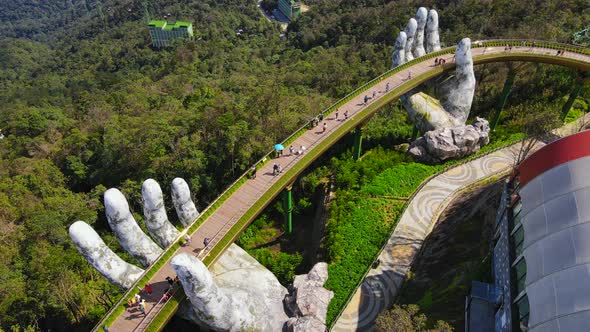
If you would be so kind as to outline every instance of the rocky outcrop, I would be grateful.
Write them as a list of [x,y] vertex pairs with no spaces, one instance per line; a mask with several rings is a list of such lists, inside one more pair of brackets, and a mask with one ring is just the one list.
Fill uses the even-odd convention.
[[176,210],[178,217],[180,221],[184,226],[188,226],[192,222],[199,216],[199,212],[198,212],[192,199],[190,194],[190,190],[185,180],[181,178],[175,178],[172,182],[172,198],[173,204]]
[[327,263],[318,263],[305,275],[296,275],[293,285],[289,295],[285,297],[285,306],[293,318],[289,319],[287,325],[288,331],[316,331],[323,332],[326,328],[325,324],[328,306],[334,295],[332,291],[326,290],[323,286],[328,277]]
[[138,260],[139,263],[145,267],[149,266],[162,253],[162,249],[151,240],[140,228],[130,211],[128,203],[123,194],[117,188],[111,188],[104,193],[104,203],[107,220],[111,229],[115,234],[118,241],[125,250]]
[[152,179],[146,179],[142,186],[142,192],[143,208],[145,219],[145,223],[148,230],[153,239],[157,241],[159,245],[165,248],[169,246],[179,235],[178,231],[168,220],[167,214],[165,209],[162,191],[158,183]]
[[407,153],[418,161],[430,163],[438,163],[450,159],[460,158],[476,152],[483,146],[489,144],[489,132],[490,130],[488,121],[482,118],[477,117],[472,125],[461,125],[448,128],[442,128],[430,131],[412,143]]

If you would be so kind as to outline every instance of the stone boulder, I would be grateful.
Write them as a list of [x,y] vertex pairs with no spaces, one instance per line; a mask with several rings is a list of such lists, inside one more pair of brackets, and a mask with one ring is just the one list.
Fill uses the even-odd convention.
[[295,316],[287,321],[287,327],[288,331],[316,331],[323,332],[326,328],[325,324],[328,306],[334,295],[332,291],[326,290],[323,286],[328,277],[327,263],[318,263],[305,275],[297,275],[294,280],[290,293],[286,296],[284,301],[286,309],[290,316]]
[[461,125],[448,128],[441,128],[426,132],[424,136],[417,139],[410,146],[408,153],[417,161],[429,163],[439,163],[446,160],[460,158],[477,152],[482,147],[489,143],[489,132],[490,130],[488,121],[482,118],[477,117],[472,125]]

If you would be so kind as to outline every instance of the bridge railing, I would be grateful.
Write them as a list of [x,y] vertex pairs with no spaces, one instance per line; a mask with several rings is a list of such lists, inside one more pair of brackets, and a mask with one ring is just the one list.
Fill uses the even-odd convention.
[[[127,290],[118,302],[110,309],[102,320],[94,327],[93,331],[98,331],[101,326],[111,324],[125,309],[125,304],[134,294],[138,285],[145,284],[174,253],[180,246],[184,234],[191,234],[228,198],[248,179],[250,172],[249,167],[213,201],[201,213],[179,236],[170,246],[165,249],[155,262],[146,269],[136,283]],[[457,46],[452,46],[427,54],[389,70],[360,86],[316,115],[316,117],[329,115],[354,98],[360,95],[371,87],[392,76],[420,62],[447,54],[453,54]],[[540,47],[549,49],[562,50],[583,54],[590,55],[590,49],[573,45],[542,41],[512,39],[510,40],[487,40],[472,42],[472,48],[507,46],[505,45],[517,46]],[[284,146],[288,145],[308,130],[309,120],[281,142]],[[273,149],[252,165],[258,168],[271,160],[274,151]],[[166,303],[165,308],[174,302],[179,302],[185,297],[184,292],[180,291],[175,294],[176,301],[170,301]]]

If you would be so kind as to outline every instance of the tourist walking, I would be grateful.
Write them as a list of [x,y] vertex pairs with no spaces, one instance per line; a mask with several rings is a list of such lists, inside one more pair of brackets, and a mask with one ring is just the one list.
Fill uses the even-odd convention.
[[406,79],[411,80],[412,78],[412,76],[411,69],[408,73],[408,78]]
[[185,245],[188,246],[189,246],[191,241],[191,239],[190,235],[186,234],[184,235]]
[[327,128],[327,124],[325,121],[322,128],[322,133],[326,133],[325,132]]
[[434,64],[436,67],[439,63],[439,58],[437,58],[439,57],[435,58]]
[[345,120],[347,120],[348,116],[348,110],[345,110],[344,113]]
[[303,155],[306,149],[303,145],[301,145],[299,151],[299,155]]
[[151,284],[147,283],[146,284],[144,287],[144,289],[148,294],[152,294],[152,288]]
[[145,306],[145,300],[142,300],[139,305],[139,309],[142,314],[146,315]]
[[168,275],[165,279],[168,283],[171,287],[174,283],[173,279],[169,276]]
[[373,100],[376,96],[376,91],[373,91],[372,98]]
[[295,154],[294,153],[294,149],[292,145],[289,147],[290,156],[291,155]]
[[251,179],[256,179],[257,171],[257,169],[255,165],[250,168],[251,175]]
[[389,92],[390,87],[390,83],[388,81],[386,84],[386,90],[385,88],[386,93]]
[[276,164],[273,164],[273,176],[276,176],[278,174],[278,170],[279,168],[278,164],[274,163]]
[[368,95],[365,95],[364,100],[364,105],[366,105],[369,99]]
[[339,112],[339,111],[338,109],[335,113],[335,120],[338,120]]
[[[203,243],[205,248],[208,247],[209,243],[210,243],[210,239],[208,238],[204,238]],[[172,281],[171,286],[173,283]]]

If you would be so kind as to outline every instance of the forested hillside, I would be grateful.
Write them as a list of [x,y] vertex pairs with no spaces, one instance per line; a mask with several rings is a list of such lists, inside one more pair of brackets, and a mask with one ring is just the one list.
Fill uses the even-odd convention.
[[[126,194],[137,219],[141,221],[140,183],[150,176],[160,182],[168,199],[170,180],[178,176],[187,180],[201,209],[258,158],[305,121],[338,98],[389,68],[394,37],[421,4],[439,9],[443,42],[451,46],[461,37],[481,38],[528,37],[564,41],[590,21],[588,0],[550,1],[531,0],[507,1],[393,1],[306,1],[312,9],[290,25],[286,41],[279,38],[280,28],[260,15],[254,0],[113,1],[83,0],[45,1],[19,0],[0,2],[0,22],[6,25],[0,31],[0,127],[6,137],[0,141],[0,328],[6,330],[32,329],[60,331],[87,331],[121,294],[86,263],[67,237],[67,227],[79,218],[93,225],[109,246],[127,258],[106,226],[101,196],[106,188],[116,185]],[[524,107],[534,101],[559,103],[570,90],[572,70],[529,64],[518,78],[510,103]],[[146,17],[160,18],[169,13],[172,19],[190,20],[194,23],[195,39],[164,50],[151,49]],[[487,115],[498,97],[506,70],[504,65],[487,65],[477,70],[479,85],[473,113]],[[384,133],[391,122],[384,121]]]

